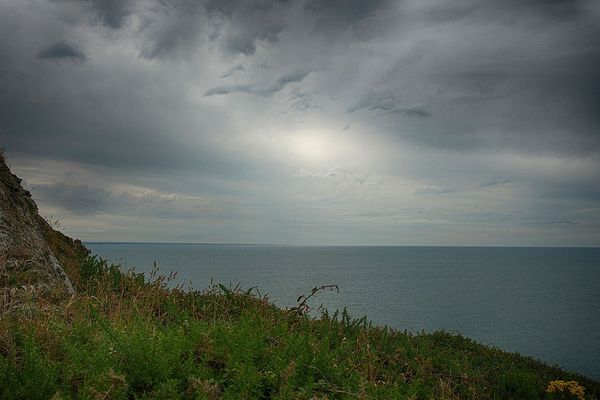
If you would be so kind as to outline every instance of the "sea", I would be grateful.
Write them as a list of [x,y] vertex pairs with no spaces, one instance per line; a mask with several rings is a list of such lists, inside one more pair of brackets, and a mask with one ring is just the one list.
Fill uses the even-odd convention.
[[380,247],[178,244],[136,243],[85,243],[95,254],[127,269],[134,267],[138,272],[150,272],[156,263],[162,273],[177,272],[176,282],[195,289],[205,289],[213,282],[244,289],[256,288],[276,304],[283,307],[295,306],[299,296],[323,285],[338,285],[339,291],[320,291],[311,300],[310,306],[317,308],[321,305],[331,311],[346,307],[353,317],[365,316],[374,323],[412,332],[443,330],[464,335],[482,343],[535,358],[596,379],[600,379],[600,248],[480,247]]

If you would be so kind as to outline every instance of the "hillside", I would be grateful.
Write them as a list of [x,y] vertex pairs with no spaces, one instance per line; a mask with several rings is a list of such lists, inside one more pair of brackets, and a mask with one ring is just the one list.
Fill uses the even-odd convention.
[[5,161],[4,155],[0,154],[0,311],[21,307],[27,299],[35,297],[52,297],[59,298],[71,295],[75,292],[71,282],[65,273],[64,265],[73,272],[76,270],[74,252],[83,255],[84,249],[82,245],[53,230],[45,220],[39,215],[37,207],[29,192],[21,187],[21,179],[12,174]]

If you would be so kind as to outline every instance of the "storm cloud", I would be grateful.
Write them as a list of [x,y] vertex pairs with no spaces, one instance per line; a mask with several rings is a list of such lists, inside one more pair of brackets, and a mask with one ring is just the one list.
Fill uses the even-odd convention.
[[[42,211],[60,217],[72,235],[90,240],[164,240],[357,244],[466,244],[597,245],[600,231],[600,77],[600,7],[596,1],[389,0],[368,1],[194,0],[7,0],[0,5],[0,138],[14,170],[28,181]],[[136,229],[132,217],[143,216],[144,222]]]
[[37,57],[40,59],[44,59],[65,60],[79,62],[83,62],[86,58],[84,53],[75,46],[65,42],[58,42],[48,47],[43,49],[39,52]]

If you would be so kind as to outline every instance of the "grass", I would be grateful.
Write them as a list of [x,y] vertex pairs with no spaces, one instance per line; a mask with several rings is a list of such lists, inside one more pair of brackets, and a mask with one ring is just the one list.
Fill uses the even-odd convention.
[[600,392],[600,384],[522,356],[482,345],[463,337],[442,332],[414,334],[372,325],[366,318],[354,319],[344,310],[330,314],[326,312],[318,319],[310,318],[305,307],[287,310],[275,307],[265,297],[216,285],[201,291],[185,291],[180,288],[169,288],[169,278],[155,274],[148,278],[133,272],[123,273],[118,267],[90,255],[82,256],[78,273],[71,277],[79,293],[58,307],[54,299],[39,299],[37,306],[17,314],[0,316],[0,399],[375,399],[544,399],[556,394],[544,392],[552,380],[575,380],[585,387],[586,398],[595,398]]

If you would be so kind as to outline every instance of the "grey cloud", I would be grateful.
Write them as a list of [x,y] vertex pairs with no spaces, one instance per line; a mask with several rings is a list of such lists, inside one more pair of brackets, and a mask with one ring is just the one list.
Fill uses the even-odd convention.
[[[501,11],[515,17],[515,24],[506,25],[493,11],[496,6],[491,2],[481,2],[474,11],[460,17],[472,23],[448,21],[440,26],[440,34],[433,34],[415,45],[419,58],[402,57],[386,73],[384,81],[389,83],[388,93],[401,93],[408,103],[423,101],[435,116],[435,121],[416,122],[397,134],[420,145],[464,151],[483,149],[562,154],[584,153],[592,154],[600,148],[599,114],[600,78],[593,72],[600,61],[600,29],[593,11],[586,13],[577,11],[585,5],[598,8],[590,2],[563,2],[556,2],[558,8],[574,8],[573,12],[557,23],[554,16],[542,17],[546,8],[551,3],[535,2],[528,7],[500,5]],[[394,98],[367,98],[349,108],[350,112],[363,108],[389,109],[396,104]],[[425,8],[438,9],[438,3],[425,2]],[[433,25],[432,21],[415,19],[421,23]],[[448,2],[440,8],[454,8]],[[468,54],[479,54],[475,59]],[[496,26],[494,33],[489,27]]]
[[269,84],[265,85],[257,83],[247,84],[238,84],[217,86],[209,89],[204,92],[204,96],[222,95],[239,92],[244,93],[253,94],[264,97],[268,97],[284,89],[288,84],[293,83],[300,82],[310,73],[299,71],[297,72],[288,73],[281,76],[275,81]]
[[[176,86],[171,88],[162,84],[157,92],[152,87],[152,78],[136,71],[131,75],[122,70],[122,83],[110,88],[109,95],[103,90],[90,89],[87,82],[68,78],[59,78],[55,81],[40,81],[35,73],[27,84],[38,89],[30,94],[17,92],[21,84],[15,80],[0,80],[0,142],[14,152],[33,155],[40,158],[75,161],[90,166],[100,166],[116,170],[139,171],[154,171],[163,174],[176,170],[193,171],[197,173],[236,176],[251,174],[254,169],[243,157],[215,142],[208,133],[212,129],[219,131],[226,129],[219,118],[205,118],[201,125],[193,122],[185,108],[179,110],[189,116],[182,121],[172,119],[160,100],[169,99],[170,107],[182,107],[178,103],[181,90]],[[202,146],[190,146],[187,141],[192,131],[202,135]],[[75,90],[82,94],[78,97],[64,94],[61,90]],[[137,81],[136,90],[127,85]],[[194,115],[201,116],[198,110],[194,110]]]
[[336,186],[344,183],[363,185],[372,187],[381,186],[385,184],[384,180],[375,178],[366,173],[360,171],[356,168],[351,169],[338,166],[335,166],[328,169],[320,170],[312,170],[303,168],[296,172],[295,176],[302,178],[311,178],[327,180],[331,180]]
[[372,111],[382,112],[385,114],[397,114],[410,117],[429,117],[432,115],[430,111],[426,110],[425,105],[418,104],[407,106],[404,103],[400,98],[389,92],[378,92],[366,95],[356,104],[347,108],[347,112],[351,113],[365,109]]
[[402,103],[401,99],[391,93],[387,92],[378,92],[376,93],[371,93],[363,97],[354,105],[349,107],[347,110],[348,113],[352,113],[366,108],[370,110],[375,110],[388,111],[392,110]]
[[[59,17],[70,24],[78,24],[83,22],[93,26],[101,25],[116,30],[120,29],[123,25],[128,16],[135,12],[134,7],[135,3],[138,2],[148,6],[156,0],[51,0],[47,3],[52,3],[64,6],[64,10],[58,10]],[[80,10],[79,14],[76,10]]]
[[38,200],[47,203],[59,205],[77,213],[101,212],[107,210],[107,205],[111,200],[112,194],[108,191],[104,189],[91,187],[87,185],[78,185],[59,183],[57,184],[48,184],[30,185],[29,188],[35,195]]
[[118,192],[112,191],[105,188],[93,187],[86,184],[75,184],[60,182],[49,184],[40,184],[30,185],[30,189],[36,199],[43,203],[61,207],[75,214],[82,214],[111,213],[119,215],[146,215],[161,218],[197,218],[214,211],[215,205],[213,201],[206,198],[188,198],[170,194]]
[[141,56],[147,59],[159,59],[182,56],[185,60],[197,51],[197,47],[202,41],[202,27],[207,23],[203,2],[191,0],[176,0],[174,1],[161,1],[148,13],[141,16],[145,22],[142,32],[144,42],[141,46]]
[[562,181],[554,182],[548,182],[542,185],[537,185],[531,190],[535,190],[541,198],[547,199],[553,201],[566,201],[574,205],[578,203],[592,205],[600,203],[600,179],[597,178],[593,179],[578,179],[574,178],[567,182]]
[[[233,1],[222,2],[186,0],[172,0],[170,1],[159,1],[150,12],[142,13],[141,18],[146,22],[143,31],[145,42],[141,47],[141,55],[145,58],[150,59],[180,56],[187,58],[204,40],[217,41],[225,53],[234,55],[238,54],[253,55],[259,43],[268,44],[276,43],[280,32],[285,28],[276,9],[278,1],[241,2]],[[209,32],[208,39],[204,35]]]
[[387,111],[387,114],[399,114],[403,116],[414,117],[421,117],[423,118],[432,116],[432,113],[424,108],[424,106],[420,105],[414,105],[407,107],[397,107],[391,110]]
[[[242,54],[248,56],[254,55],[258,44],[271,45],[278,42],[280,33],[286,28],[286,21],[283,12],[292,4],[283,1],[273,0],[261,0],[259,1],[210,1],[206,7],[210,16],[217,15],[217,21],[221,21],[218,25],[212,40],[218,40],[224,52],[231,55]],[[219,17],[224,15],[224,20]]]
[[424,195],[435,194],[433,195],[446,194],[453,193],[457,191],[457,189],[452,187],[427,187],[423,188],[420,188],[416,190],[415,189],[415,194],[420,195]]
[[247,13],[250,12],[267,12],[279,4],[290,2],[287,0],[208,0],[206,3],[206,9],[211,13],[217,12],[230,17],[235,13],[241,10]]
[[[473,189],[473,185],[469,184],[470,185],[464,185],[460,187],[448,186],[434,187],[430,186],[422,188],[417,189],[414,193],[418,195],[428,195],[432,194],[437,195],[441,194],[456,193],[460,191],[465,191]],[[513,181],[509,179],[485,179],[476,184],[476,188],[485,188],[508,184]]]
[[[534,13],[540,16],[541,19],[551,18],[555,21],[561,21],[570,20],[581,16],[581,14],[586,12],[589,2],[585,0],[534,0],[526,2],[522,2],[518,0],[512,0],[508,5],[504,5],[505,9],[519,10],[530,13]],[[499,9],[502,5],[496,5]]]
[[38,53],[37,58],[42,59],[61,60],[77,62],[84,62],[86,58],[85,54],[74,45],[64,41],[59,41],[43,49]]
[[132,0],[91,0],[96,17],[101,23],[114,29],[118,29],[121,28],[125,20],[132,12]]
[[251,55],[255,53],[257,44],[260,43],[272,44],[278,41],[279,35],[284,28],[284,26],[278,23],[259,23],[255,25],[252,25],[252,29],[246,29],[235,32],[230,31],[225,35],[223,47],[225,51],[231,54],[235,54],[240,53],[246,55]]
[[[514,70],[492,69],[487,69],[479,67],[464,71],[455,72],[439,71],[440,77],[439,78],[440,86],[435,96],[447,99],[448,102],[467,103],[473,103],[501,99],[510,95],[510,79],[518,72]],[[435,76],[433,76],[434,81],[439,79]]]
[[276,81],[273,86],[277,88],[282,88],[286,85],[290,83],[299,82],[303,80],[311,71],[297,71],[293,72],[287,73],[281,76]]
[[226,71],[220,76],[221,79],[225,79],[230,77],[234,75],[237,71],[245,71],[245,68],[243,64],[239,64],[230,68]]
[[353,24],[358,22],[372,15],[379,9],[388,3],[386,0],[375,0],[371,1],[355,0],[308,0],[304,5],[306,12],[315,16],[318,20],[320,26],[324,28],[333,28],[338,25]]
[[[210,31],[209,40],[218,42],[221,48],[226,54],[235,55],[239,54],[250,56],[254,54],[259,44],[272,45],[278,42],[280,35],[291,22],[287,20],[289,11],[294,7],[294,2],[275,0],[241,1],[148,0],[137,5],[131,0],[92,0],[95,18],[105,25],[115,29],[120,29],[128,16],[134,14],[143,21],[145,43],[140,47],[142,57],[150,59],[181,55],[185,56],[203,41],[203,32]],[[355,1],[347,2],[309,1],[304,4],[308,20],[302,23],[309,25],[312,18],[321,26],[331,25],[335,29],[344,29],[344,24],[354,24],[363,20],[385,5],[388,2],[379,0],[369,2]]]
[[459,22],[465,20],[499,20],[508,25],[516,25],[524,15],[533,15],[541,21],[546,21],[550,18],[554,21],[562,21],[574,18],[586,11],[586,0],[534,0],[525,2],[517,0],[498,2],[491,0],[477,1],[465,0],[450,2],[439,2],[423,1],[423,6],[420,15],[429,23],[437,24]]
[[21,71],[17,69],[8,68],[4,68],[0,67],[0,77],[5,78],[25,79],[30,77],[30,75]]
[[248,93],[253,93],[255,86],[254,84],[240,84],[238,85],[226,85],[216,86],[211,88],[204,92],[204,96],[222,95],[227,94],[239,92]]
[[509,179],[486,179],[479,182],[479,187],[485,187],[496,186],[510,183],[512,181]]
[[311,104],[313,100],[313,96],[308,92],[299,90],[298,88],[294,88],[289,94],[286,102],[293,108],[299,111],[304,111],[310,108],[322,108],[319,106]]

